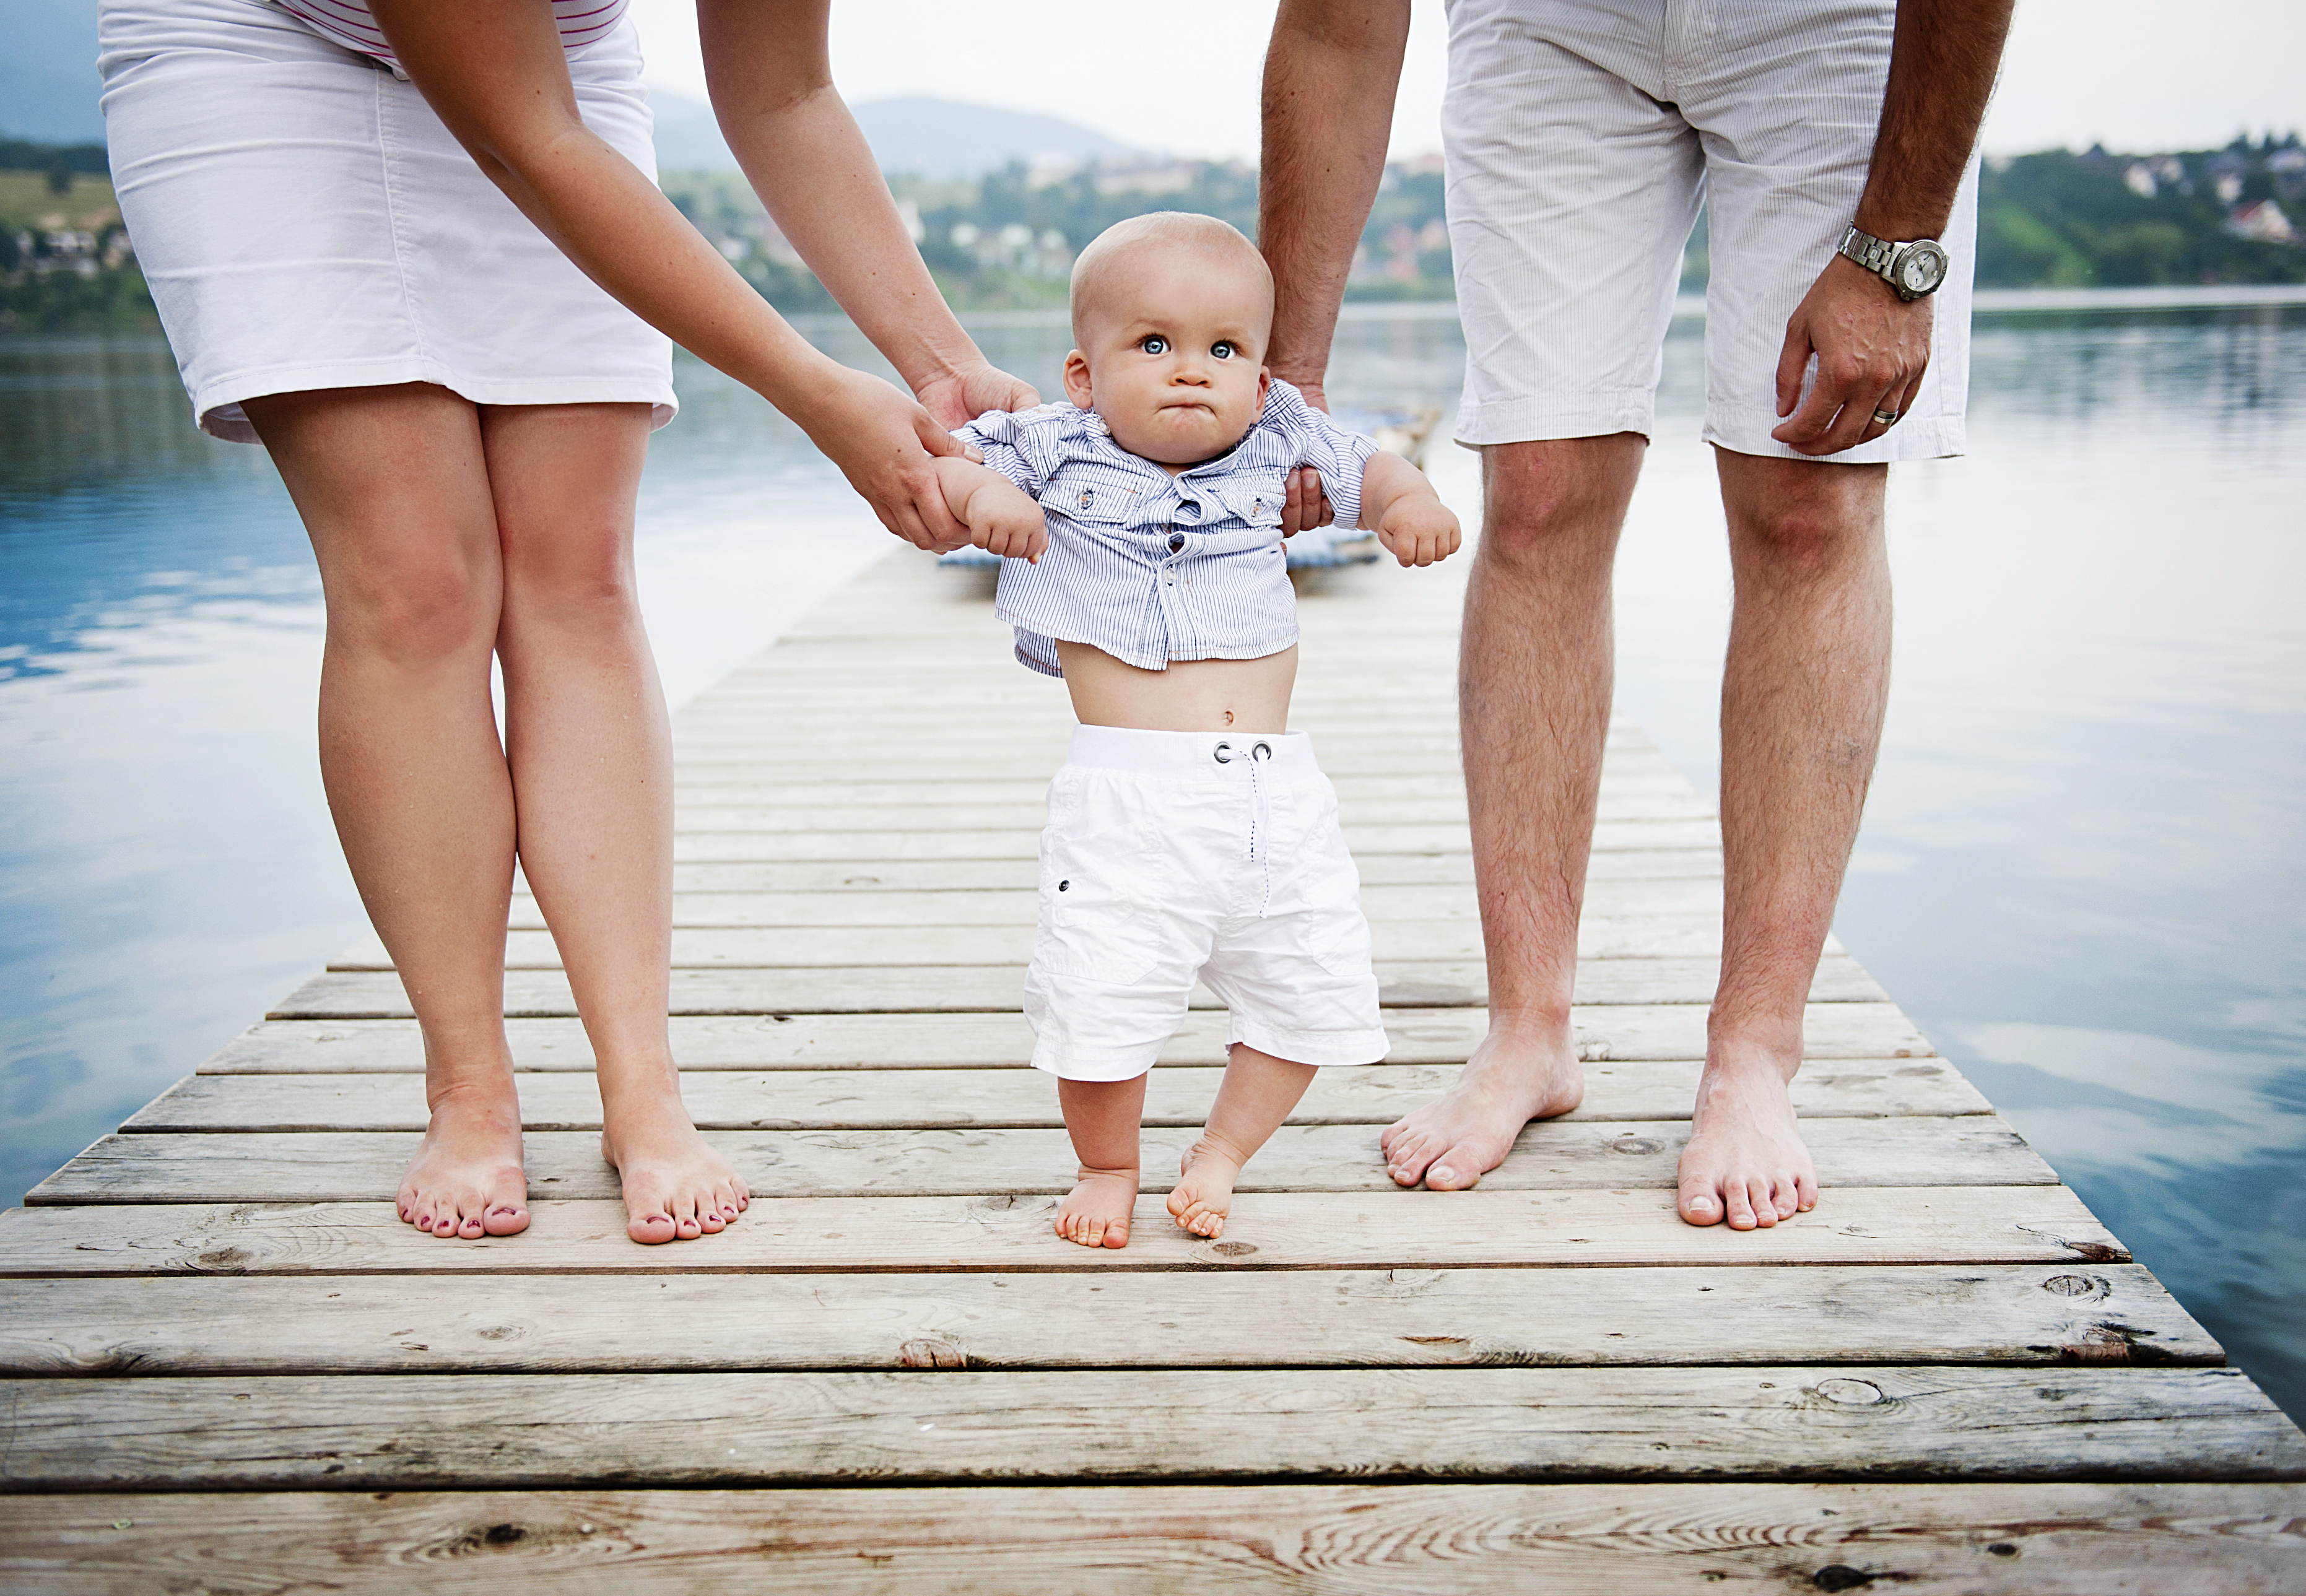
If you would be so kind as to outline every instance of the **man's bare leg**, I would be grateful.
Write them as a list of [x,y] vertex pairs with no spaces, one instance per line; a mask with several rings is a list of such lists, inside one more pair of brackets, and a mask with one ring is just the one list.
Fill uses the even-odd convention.
[[1716,452],[1728,516],[1736,593],[1722,699],[1721,804],[1726,874],[1723,958],[1690,1140],[1679,1162],[1679,1212],[1691,1224],[1766,1228],[1816,1203],[1815,1170],[1798,1131],[1788,1088],[1802,1061],[1804,1004],[1832,917],[1876,755],[1889,680],[1892,616],[1883,510],[1888,469]]
[[635,502],[650,422],[645,404],[488,406],[481,421],[503,559],[504,596],[497,644],[506,689],[506,746],[517,805],[521,866],[552,933],[594,1051],[603,1109],[602,1156],[617,1166],[632,1240],[651,1244],[719,1233],[749,1205],[749,1191],[725,1159],[697,1133],[682,1103],[667,1023],[672,881],[672,784],[669,718],[638,607],[632,560]]
[[1127,1244],[1140,1181],[1140,1138],[1147,1075],[1123,1081],[1084,1081],[1058,1079],[1060,1108],[1079,1162],[1076,1186],[1062,1204],[1054,1227],[1061,1237],[1087,1247],[1123,1248]]
[[1390,1176],[1404,1186],[1463,1190],[1502,1162],[1527,1122],[1568,1112],[1582,1099],[1583,1079],[1570,1025],[1576,937],[1610,706],[1612,678],[1611,576],[1617,544],[1646,445],[1637,433],[1498,446],[1483,449],[1484,525],[1474,551],[1461,643],[1460,717],[1475,871],[1488,965],[1490,1030],[1448,1092],[1388,1128],[1381,1139]]
[[1234,1184],[1243,1166],[1287,1118],[1316,1076],[1316,1067],[1281,1059],[1238,1042],[1231,1046],[1229,1063],[1202,1133],[1181,1158],[1180,1179],[1166,1203],[1176,1224],[1191,1233],[1211,1240],[1222,1235]]

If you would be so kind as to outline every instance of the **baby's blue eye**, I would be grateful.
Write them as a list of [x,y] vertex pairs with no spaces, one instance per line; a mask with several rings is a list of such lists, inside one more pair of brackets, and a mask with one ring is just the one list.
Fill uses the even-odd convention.
[[1158,355],[1166,354],[1169,350],[1169,342],[1163,335],[1149,335],[1140,341],[1140,347],[1150,354]]
[[1211,355],[1219,360],[1230,359],[1237,351],[1236,346],[1229,341],[1222,340],[1211,346]]

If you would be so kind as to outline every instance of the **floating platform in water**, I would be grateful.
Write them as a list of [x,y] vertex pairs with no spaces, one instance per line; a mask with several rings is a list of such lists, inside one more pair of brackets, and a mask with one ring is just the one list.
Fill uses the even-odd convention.
[[1511,1162],[1463,1194],[1393,1189],[1377,1156],[1380,1129],[1444,1084],[1482,1033],[1485,989],[1452,703],[1460,568],[1344,571],[1306,593],[1297,721],[1318,738],[1363,877],[1395,1050],[1386,1065],[1326,1074],[1249,1171],[1224,1239],[1205,1242],[1168,1223],[1158,1178],[1205,1113],[1223,1060],[1223,1018],[1205,993],[1150,1083],[1144,1195],[1127,1250],[1086,1252],[1050,1232],[1073,1161],[1017,1004],[1035,909],[1039,799],[1072,728],[1062,685],[1021,670],[978,595],[901,552],[679,715],[674,1034],[695,1114],[763,1196],[724,1235],[647,1250],[625,1241],[583,1033],[534,903],[516,900],[506,993],[528,1133],[534,1226],[508,1241],[437,1241],[397,1222],[390,1199],[424,1120],[420,1039],[381,947],[363,944],[0,1217],[1,1586],[23,1591],[525,1589],[935,1592],[1634,1591],[2261,1592],[2306,1589],[2306,1440],[1842,950],[1818,971],[1797,1098],[1825,1182],[1819,1208],[1766,1233],[1688,1228],[1672,1201],[1718,952],[1721,867],[1713,809],[1630,724],[1610,730],[1575,1019],[1592,1086],[1576,1114],[1527,1129]]

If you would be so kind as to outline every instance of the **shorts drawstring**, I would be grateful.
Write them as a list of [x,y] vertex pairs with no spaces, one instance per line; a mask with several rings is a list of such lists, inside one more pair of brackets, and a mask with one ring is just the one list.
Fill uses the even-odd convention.
[[1266,918],[1271,898],[1272,878],[1270,854],[1271,809],[1269,795],[1262,784],[1260,766],[1271,758],[1270,746],[1260,741],[1251,747],[1250,758],[1251,804],[1250,828],[1250,859],[1262,867],[1263,891],[1259,914],[1260,919]]

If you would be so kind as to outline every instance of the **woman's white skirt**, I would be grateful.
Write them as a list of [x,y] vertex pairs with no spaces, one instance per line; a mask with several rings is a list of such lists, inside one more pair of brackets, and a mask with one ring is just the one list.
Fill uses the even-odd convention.
[[[257,441],[240,402],[258,395],[427,381],[483,405],[647,402],[661,427],[675,412],[669,341],[594,285],[484,175],[412,86],[368,57],[337,47],[263,0],[103,0],[99,58],[112,170],[123,216],[202,429],[227,440]],[[636,31],[630,21],[567,57],[585,124],[653,177],[655,165]]]

